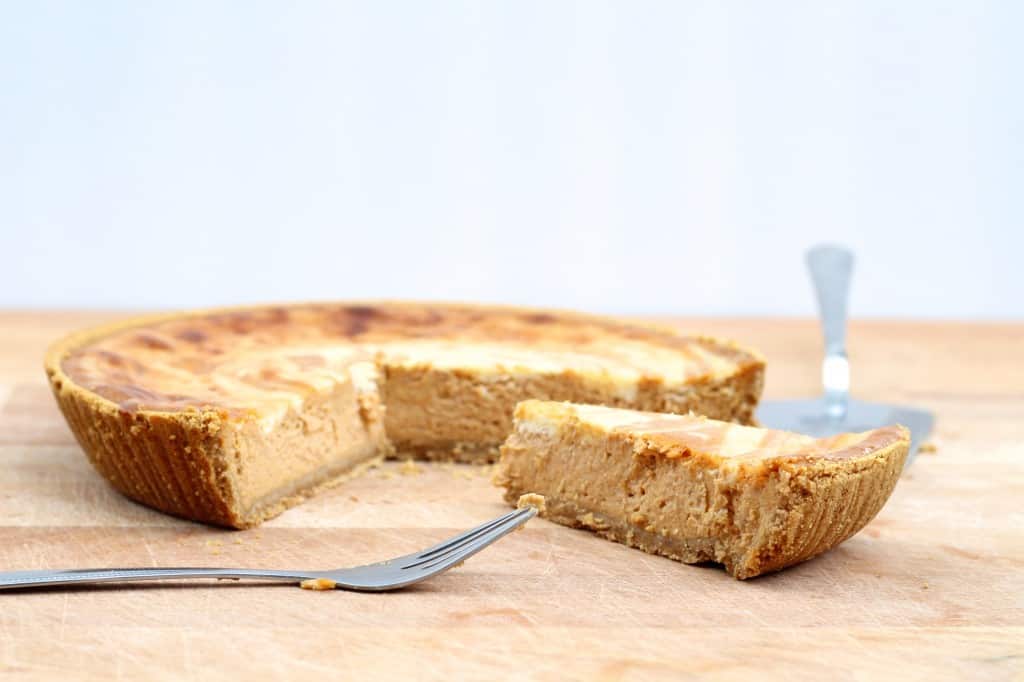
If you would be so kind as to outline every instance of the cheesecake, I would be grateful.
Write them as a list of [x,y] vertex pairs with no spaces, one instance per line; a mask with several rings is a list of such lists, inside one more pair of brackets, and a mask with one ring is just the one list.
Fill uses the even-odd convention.
[[313,304],[226,309],[143,318],[74,334],[56,343],[47,354],[46,369],[60,409],[95,468],[121,492],[140,502],[180,517],[232,527],[252,527],[332,484],[360,472],[384,455],[481,463],[493,461],[511,428],[514,405],[525,399],[565,400],[673,413],[694,412],[739,423],[750,423],[761,392],[765,365],[758,353],[730,343],[615,319],[573,313],[496,306],[379,302],[375,303]]
[[880,511],[896,484],[909,448],[909,431],[896,425],[863,432],[817,439],[806,435],[729,423],[695,415],[670,415],[601,406],[530,400],[517,405],[513,431],[503,445],[495,483],[505,488],[506,501],[517,504],[532,494],[543,517],[563,525],[592,530],[602,537],[686,563],[719,562],[735,578],[746,579],[802,562],[832,548],[859,531]]

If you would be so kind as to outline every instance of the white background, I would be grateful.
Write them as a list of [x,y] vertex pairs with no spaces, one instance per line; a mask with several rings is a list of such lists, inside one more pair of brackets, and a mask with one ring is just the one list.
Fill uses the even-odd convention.
[[0,306],[163,308],[288,299],[386,297],[493,300],[618,312],[702,314],[813,314],[801,251],[820,240],[847,242],[859,256],[851,306],[856,316],[1024,317],[1024,208],[1024,2],[523,2],[19,2],[0,0]]

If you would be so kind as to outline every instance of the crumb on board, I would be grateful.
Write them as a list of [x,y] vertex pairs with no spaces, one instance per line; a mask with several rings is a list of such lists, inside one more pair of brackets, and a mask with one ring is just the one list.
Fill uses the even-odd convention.
[[[535,493],[525,493],[519,497],[516,505],[517,509],[521,509],[529,507],[533,507],[540,514],[546,513],[546,498],[542,495]],[[522,524],[515,530],[520,531],[524,529],[526,524]]]
[[305,590],[322,591],[331,590],[336,588],[337,584],[335,581],[325,578],[317,578],[315,579],[308,579],[300,582],[300,587]]
[[404,476],[415,475],[419,475],[422,471],[421,467],[417,465],[413,459],[409,458],[403,461],[399,468],[399,472]]
[[520,496],[517,502],[517,509],[522,509],[528,507],[534,507],[540,513],[544,513],[546,510],[546,498],[542,495],[535,493],[527,493]]
[[358,503],[359,502],[359,498],[357,496],[351,495],[349,497],[350,501]]
[[928,442],[921,444],[918,448],[918,453],[923,454],[935,454],[938,448],[934,442]]
[[926,582],[924,582],[921,587],[921,589],[926,590],[930,589],[929,588],[929,584]]

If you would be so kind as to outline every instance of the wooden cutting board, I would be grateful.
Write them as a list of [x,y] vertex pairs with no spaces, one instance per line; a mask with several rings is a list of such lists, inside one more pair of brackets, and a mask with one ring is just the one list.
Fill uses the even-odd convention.
[[[917,404],[937,411],[936,452],[921,454],[879,516],[865,530],[829,554],[778,574],[739,583],[715,567],[689,567],[538,520],[446,575],[406,591],[381,595],[305,592],[289,585],[173,584],[0,594],[0,677],[107,679],[114,677],[284,679],[297,677],[443,679],[677,679],[698,675],[743,680],[769,673],[800,679],[1021,679],[1024,657],[1024,324],[854,322],[851,327],[855,394],[863,398]],[[0,569],[182,565],[330,568],[407,553],[503,512],[499,494],[481,468],[422,464],[410,475],[389,464],[250,531],[225,531],[176,520],[132,503],[115,493],[91,470],[55,408],[40,365],[45,346],[64,331],[113,319],[111,314],[0,312]],[[812,395],[817,389],[820,346],[815,322],[768,320],[678,320],[679,327],[742,340],[762,350],[769,362],[768,397]]]

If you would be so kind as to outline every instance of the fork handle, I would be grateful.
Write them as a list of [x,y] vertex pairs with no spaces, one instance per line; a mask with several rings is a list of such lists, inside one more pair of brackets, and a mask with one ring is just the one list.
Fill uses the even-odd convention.
[[285,581],[299,581],[318,576],[311,573],[301,574],[291,571],[258,570],[231,568],[115,568],[106,569],[20,571],[0,573],[0,590],[18,588],[32,588],[62,585],[144,581],[154,580],[206,578],[219,579],[235,579],[248,578]]

